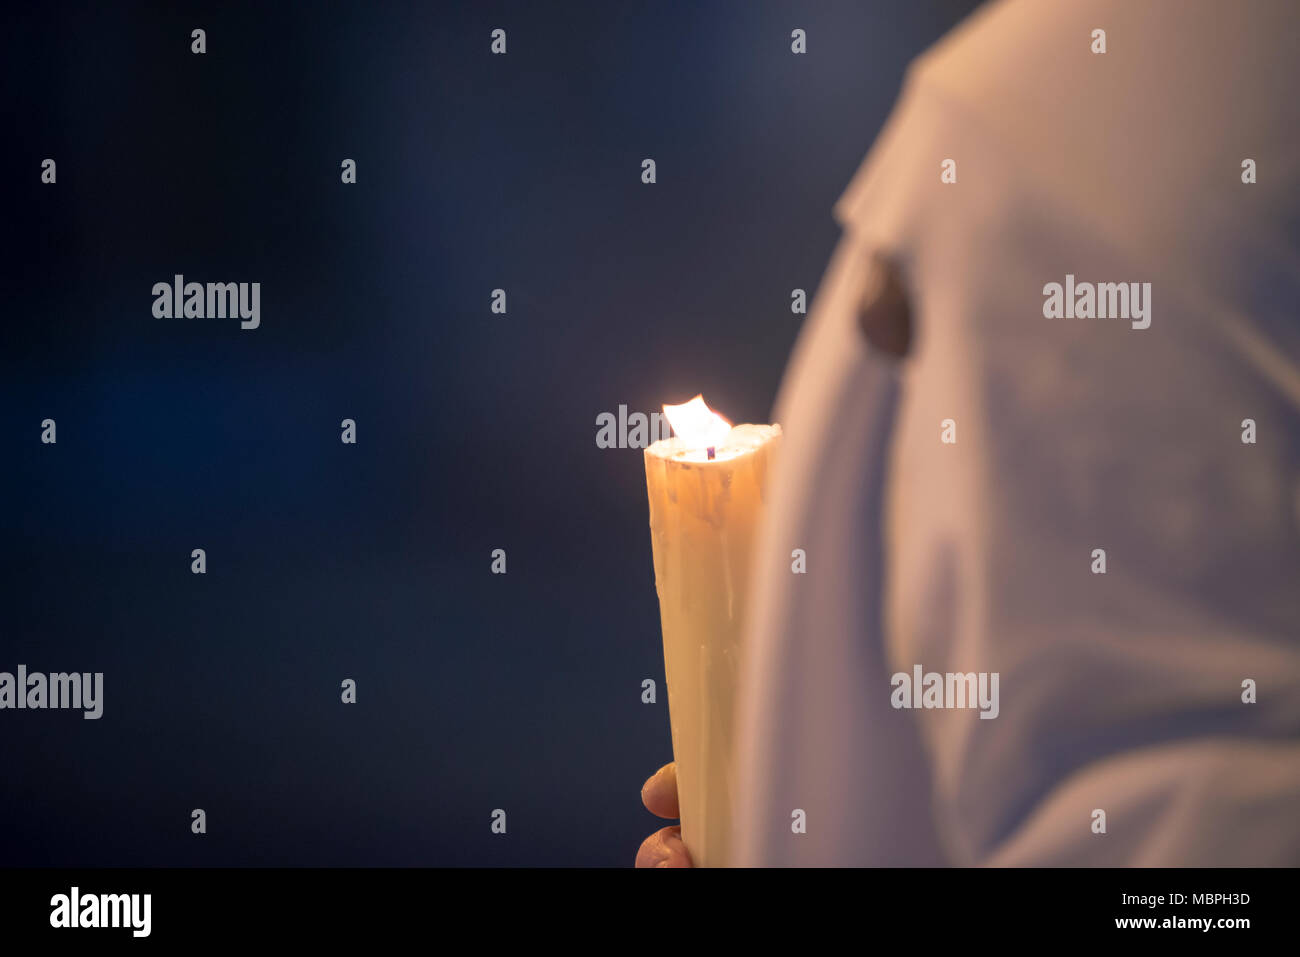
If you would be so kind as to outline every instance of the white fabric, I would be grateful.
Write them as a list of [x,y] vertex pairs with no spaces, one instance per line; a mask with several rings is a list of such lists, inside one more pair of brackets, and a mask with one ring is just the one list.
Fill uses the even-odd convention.
[[[1295,3],[1026,2],[986,7],[911,67],[895,113],[835,210],[845,232],[790,363],[774,413],[786,442],[758,557],[741,708],[739,858],[740,864],[1245,865],[1300,864],[1300,328],[1294,314],[1300,299],[1300,158]],[[897,257],[914,311],[913,353],[900,363],[875,354],[859,333],[854,309],[871,253]],[[918,665],[932,672],[999,672],[1000,716],[982,721],[975,710],[894,710],[889,675]],[[1152,283],[1150,328],[1118,319],[1044,319],[1044,284],[1077,281]],[[1258,183],[1241,183],[1241,160],[1257,161]],[[1241,703],[1245,678],[1258,682],[1258,704]],[[1093,548],[1106,549],[1107,574],[1092,574]],[[1093,28],[1106,29],[1107,53],[1091,53]],[[791,551],[806,550],[807,574],[792,574]],[[940,443],[942,420],[955,420],[957,444]],[[941,161],[956,160],[957,183],[941,183]],[[1244,418],[1256,420],[1258,443],[1242,444]],[[1106,834],[1093,833],[1094,809],[1106,811]],[[796,809],[806,813],[806,834],[791,831]]]

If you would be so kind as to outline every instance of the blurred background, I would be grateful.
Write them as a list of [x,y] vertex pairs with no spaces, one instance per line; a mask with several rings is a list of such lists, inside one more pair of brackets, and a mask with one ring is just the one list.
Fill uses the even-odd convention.
[[[830,211],[889,112],[907,63],[976,6],[963,0],[879,4],[815,1],[661,5],[493,3],[312,5],[310,12],[204,3],[171,10],[80,4],[7,12],[0,61],[5,80],[3,323],[0,327],[0,670],[104,672],[104,718],[48,710],[0,713],[0,865],[628,865],[657,821],[640,806],[641,782],[672,755],[640,450],[596,447],[598,414],[653,410],[699,393],[732,421],[766,421],[801,318],[790,313],[791,289],[815,290],[839,232]],[[152,285],[179,272],[189,281],[261,282],[261,328],[244,332],[236,319],[154,319]],[[508,835],[489,832],[492,809],[507,810]],[[507,30],[507,55],[490,55],[490,32]],[[191,809],[207,811],[208,834],[190,834]],[[357,420],[357,445],[340,443],[341,419]],[[492,549],[507,550],[508,574],[490,574]],[[57,445],[40,444],[42,419],[57,420]],[[492,289],[506,289],[508,314],[489,312]],[[191,574],[191,549],[206,549],[207,575]],[[807,31],[807,55],[790,53],[792,29]],[[357,184],[340,183],[342,159],[357,161]],[[357,681],[357,704],[340,703],[342,679]],[[659,683],[658,704],[641,703],[643,679]],[[190,53],[192,29],[206,30],[207,54]],[[641,184],[642,159],[657,161],[657,184]],[[57,160],[57,184],[40,183],[44,158]]]

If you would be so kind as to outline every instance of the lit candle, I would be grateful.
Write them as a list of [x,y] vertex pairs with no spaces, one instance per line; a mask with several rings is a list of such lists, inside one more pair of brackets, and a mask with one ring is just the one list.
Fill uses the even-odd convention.
[[753,546],[763,510],[769,470],[779,450],[780,425],[730,425],[698,396],[683,405],[664,405],[664,412],[676,436],[653,443],[644,453],[656,585],[660,605],[672,744],[676,763],[682,837],[696,866],[725,866],[731,862],[729,850],[735,780],[733,715]]

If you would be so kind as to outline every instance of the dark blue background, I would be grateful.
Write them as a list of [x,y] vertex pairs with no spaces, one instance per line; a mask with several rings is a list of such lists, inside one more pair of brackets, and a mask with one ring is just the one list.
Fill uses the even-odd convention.
[[[0,331],[0,671],[104,671],[104,718],[85,722],[77,712],[0,711],[0,864],[630,864],[640,839],[660,824],[639,805],[640,782],[672,756],[640,451],[597,449],[595,416],[623,405],[647,412],[698,392],[735,421],[766,421],[799,320],[789,310],[791,288],[814,290],[839,233],[830,211],[890,110],[906,63],[969,11],[970,2],[809,3],[358,5],[231,11],[226,3],[160,11],[99,3],[5,14],[3,321]],[[154,319],[151,286],[180,272],[191,280],[261,282],[262,327],[244,332],[236,320]],[[508,55],[489,55],[492,28],[508,30]],[[492,288],[507,289],[508,315],[488,312]],[[507,549],[508,575],[490,574],[491,549]],[[342,418],[357,419],[358,445],[339,442]],[[207,810],[208,834],[191,835],[190,809]],[[39,443],[43,418],[57,419],[58,445]],[[342,678],[358,681],[358,704],[340,704]],[[508,835],[490,834],[490,812],[508,811]],[[358,184],[340,183],[342,158],[358,161]],[[641,704],[643,678],[659,681],[659,703]],[[657,160],[658,184],[640,183],[642,158]],[[43,158],[57,159],[57,185],[40,184]],[[207,549],[208,574],[190,574],[194,547]],[[794,27],[808,31],[808,54],[789,52]],[[207,30],[207,55],[190,53],[192,28]]]

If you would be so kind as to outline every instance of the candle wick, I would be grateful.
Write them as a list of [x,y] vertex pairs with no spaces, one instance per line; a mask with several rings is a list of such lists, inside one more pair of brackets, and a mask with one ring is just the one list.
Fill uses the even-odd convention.
[[711,446],[707,448],[707,456],[709,460],[714,460],[716,455],[715,446]]

